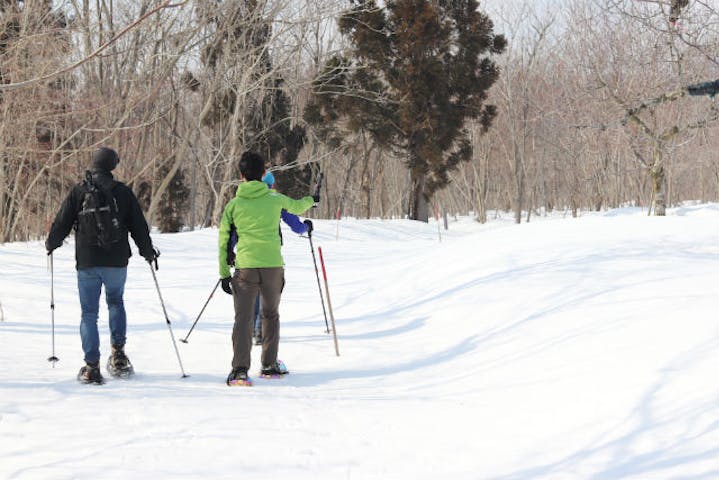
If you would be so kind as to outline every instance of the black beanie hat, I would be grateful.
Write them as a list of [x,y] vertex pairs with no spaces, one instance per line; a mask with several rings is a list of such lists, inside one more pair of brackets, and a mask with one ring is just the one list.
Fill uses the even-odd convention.
[[116,167],[119,162],[119,156],[114,150],[106,147],[101,147],[93,154],[93,169],[96,171],[105,171],[110,172]]

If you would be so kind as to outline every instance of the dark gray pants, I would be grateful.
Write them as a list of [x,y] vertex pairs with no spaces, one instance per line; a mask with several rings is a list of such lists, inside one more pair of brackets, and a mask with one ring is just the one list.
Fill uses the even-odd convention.
[[235,270],[232,281],[235,315],[235,319],[232,336],[233,352],[232,368],[243,367],[249,369],[251,361],[252,338],[254,325],[254,307],[257,294],[261,293],[262,328],[263,336],[261,362],[263,366],[272,365],[277,359],[279,340],[279,314],[278,310],[282,291],[284,286],[284,270],[281,266],[274,268],[242,268]]

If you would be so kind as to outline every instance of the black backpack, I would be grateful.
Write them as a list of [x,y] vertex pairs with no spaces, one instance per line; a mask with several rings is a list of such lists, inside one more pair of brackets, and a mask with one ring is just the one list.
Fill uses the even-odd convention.
[[87,171],[82,186],[84,191],[82,201],[81,209],[78,215],[77,229],[86,244],[100,247],[104,249],[110,249],[122,239],[117,203],[110,189],[104,189],[95,184],[90,171]]

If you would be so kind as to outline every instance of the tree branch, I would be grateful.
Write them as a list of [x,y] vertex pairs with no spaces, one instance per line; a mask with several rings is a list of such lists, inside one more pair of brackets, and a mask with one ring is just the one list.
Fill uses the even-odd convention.
[[96,57],[128,32],[141,23],[153,14],[163,9],[180,7],[190,0],[184,0],[179,3],[171,4],[172,0],[165,0],[162,4],[146,13],[122,30],[116,35],[98,48],[86,57],[69,66],[46,75],[15,83],[4,84],[0,84],[0,92],[7,91],[11,91],[27,87],[49,80],[67,73],[90,61]]

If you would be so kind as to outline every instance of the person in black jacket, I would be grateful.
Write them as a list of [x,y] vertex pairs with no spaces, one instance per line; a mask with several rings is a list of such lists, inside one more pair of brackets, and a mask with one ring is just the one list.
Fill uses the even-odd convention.
[[63,203],[53,223],[45,245],[49,255],[60,246],[73,228],[75,229],[75,253],[79,295],[82,312],[80,330],[85,363],[77,378],[86,383],[102,383],[103,379],[99,367],[100,356],[99,335],[97,324],[101,289],[104,284],[106,302],[108,307],[112,349],[107,365],[108,372],[115,376],[127,376],[133,373],[132,366],[124,351],[126,339],[126,315],[123,298],[128,262],[131,252],[127,234],[130,233],[142,256],[151,264],[159,253],[153,246],[149,233],[149,229],[137,199],[129,187],[115,180],[111,172],[121,159],[113,149],[102,147],[93,154],[91,177],[92,183],[99,191],[110,192],[116,206],[115,213],[118,240],[108,245],[98,246],[96,232],[89,231],[80,220],[80,216],[86,213],[86,201],[88,189],[85,183],[80,183],[72,189]]

